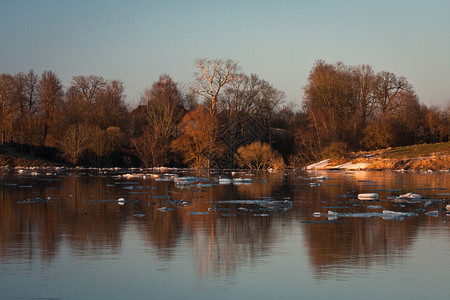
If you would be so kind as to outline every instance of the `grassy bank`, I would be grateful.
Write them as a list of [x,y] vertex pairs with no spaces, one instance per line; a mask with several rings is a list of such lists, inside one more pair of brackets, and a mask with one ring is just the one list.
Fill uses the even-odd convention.
[[61,163],[54,162],[38,157],[22,152],[8,145],[0,144],[0,167],[3,166],[15,167],[18,166],[26,167],[47,166],[61,166]]
[[396,170],[400,169],[411,170],[445,170],[450,169],[450,142],[445,143],[427,144],[391,148],[376,151],[364,152],[355,153],[350,159],[355,162],[363,162],[369,164],[366,169],[385,170]]
[[[344,157],[331,159],[330,164],[322,168],[328,168],[348,162],[368,164],[365,169],[376,170],[398,170],[402,169],[409,170],[446,170],[450,169],[450,142],[445,143],[426,144],[384,149],[375,151],[352,153],[348,154]],[[22,152],[12,147],[5,145],[0,145],[0,166],[8,166],[12,167],[19,166],[25,167],[40,166],[62,166],[61,162],[56,162]]]

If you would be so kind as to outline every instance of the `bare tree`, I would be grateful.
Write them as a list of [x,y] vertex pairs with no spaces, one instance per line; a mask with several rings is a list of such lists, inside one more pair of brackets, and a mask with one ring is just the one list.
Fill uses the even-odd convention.
[[304,89],[305,93],[304,105],[307,112],[311,125],[315,132],[319,147],[322,148],[335,141],[345,140],[351,127],[348,121],[355,113],[355,104],[350,69],[341,63],[335,65],[329,64],[324,61],[317,61],[308,78],[308,82]]
[[218,106],[219,110],[219,122],[220,126],[219,133],[220,138],[227,144],[229,152],[229,160],[233,160],[237,148],[258,140],[266,141],[270,144],[272,141],[272,128],[273,118],[284,98],[284,94],[276,89],[268,82],[259,78],[256,74],[247,75],[241,74],[238,80],[233,81],[226,89]]
[[352,72],[352,76],[353,88],[355,92],[355,97],[358,114],[359,118],[360,118],[359,122],[364,126],[368,118],[372,115],[374,106],[374,93],[376,78],[371,66],[367,65],[361,65],[353,68]]
[[411,87],[407,81],[405,77],[398,77],[394,74],[389,72],[384,71],[376,74],[376,84],[374,93],[376,106],[379,112],[380,116],[380,120],[386,118],[388,113],[391,112],[399,107],[398,99],[397,94],[404,90],[411,89]]
[[199,70],[194,73],[196,80],[195,84],[191,88],[192,92],[200,96],[206,101],[206,105],[211,115],[215,115],[217,111],[217,103],[219,99],[219,95],[222,88],[233,81],[239,78],[238,72],[240,68],[236,62],[232,60],[223,60],[219,59],[209,60],[204,58],[196,60],[196,64]]
[[13,124],[14,118],[18,112],[18,106],[14,99],[15,85],[14,78],[11,74],[0,74],[0,136],[0,143],[4,143],[12,138]]
[[177,126],[182,116],[183,110],[181,95],[176,84],[169,75],[165,74],[160,76],[159,80],[153,84],[151,89],[144,90],[141,101],[143,109],[144,118],[146,119],[146,124],[142,135],[138,138],[133,139],[133,143],[137,154],[146,165],[159,166],[166,164],[168,160],[171,144],[175,137],[177,130]]
[[104,89],[98,97],[93,106],[94,108],[92,121],[96,123],[101,129],[105,130],[111,126],[120,127],[124,132],[128,124],[128,111],[124,101],[125,97],[124,92],[124,87],[122,82],[118,80],[113,80],[105,83]]
[[64,138],[60,142],[60,148],[63,152],[65,157],[73,164],[77,164],[78,160],[82,155],[84,151],[88,148],[91,134],[92,134],[90,128],[87,124],[83,123],[77,123],[69,126],[64,135]]
[[74,86],[79,94],[81,95],[82,99],[86,101],[91,103],[95,102],[102,93],[106,85],[106,81],[100,76],[93,75],[85,76],[82,75],[73,77],[72,86]]
[[38,87],[39,103],[39,108],[41,116],[43,127],[43,132],[42,145],[45,145],[47,138],[49,127],[53,125],[56,115],[58,106],[60,105],[63,99],[64,93],[62,84],[60,80],[53,71],[44,71],[41,76]]

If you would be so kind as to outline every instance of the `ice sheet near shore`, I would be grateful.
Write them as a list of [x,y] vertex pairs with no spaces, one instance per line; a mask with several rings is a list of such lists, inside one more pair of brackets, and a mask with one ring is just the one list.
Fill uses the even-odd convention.
[[327,159],[307,166],[306,168],[309,170],[320,169],[332,169],[337,170],[335,169],[342,170],[358,170],[368,168],[366,167],[370,164],[366,163],[355,163],[349,162],[339,165],[330,165],[330,159]]

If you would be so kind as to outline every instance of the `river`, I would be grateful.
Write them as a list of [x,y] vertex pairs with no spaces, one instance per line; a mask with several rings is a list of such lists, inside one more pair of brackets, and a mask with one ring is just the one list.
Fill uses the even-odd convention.
[[[289,171],[252,173],[224,171],[110,169],[3,169],[0,174],[0,299],[425,299],[447,299],[450,293],[448,274],[450,267],[450,216],[444,208],[450,203],[450,174],[441,172],[319,171]],[[379,199],[357,200],[360,193],[376,193]],[[420,199],[397,199],[407,193],[419,194]]]

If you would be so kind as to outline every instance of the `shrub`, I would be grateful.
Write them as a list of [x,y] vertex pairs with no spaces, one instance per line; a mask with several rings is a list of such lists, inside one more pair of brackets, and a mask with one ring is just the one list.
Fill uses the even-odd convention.
[[337,160],[341,159],[345,156],[348,151],[348,147],[346,143],[342,142],[333,142],[327,147],[322,151],[322,156],[325,158],[329,158]]
[[363,138],[361,142],[362,146],[367,150],[370,150],[386,148],[392,146],[393,138],[392,130],[388,124],[384,123],[376,123],[371,125],[370,125],[364,129],[363,134]]
[[248,145],[239,147],[235,156],[237,162],[240,167],[259,170],[260,169],[270,169],[268,168],[280,169],[285,168],[284,160],[280,154],[276,151],[272,149],[270,145],[257,141]]

